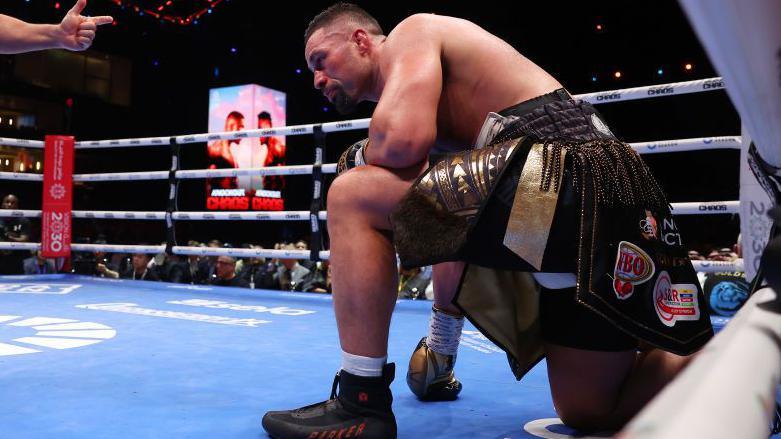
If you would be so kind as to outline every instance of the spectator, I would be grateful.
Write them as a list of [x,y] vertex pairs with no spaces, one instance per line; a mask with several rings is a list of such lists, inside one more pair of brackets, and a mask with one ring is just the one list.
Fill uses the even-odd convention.
[[310,284],[304,291],[308,292],[323,293],[329,294],[332,292],[331,287],[331,270],[329,261],[320,261],[316,266],[316,270],[315,275]]
[[[94,251],[94,276],[103,277],[116,279],[119,278],[119,267],[111,261],[111,260],[104,251]],[[99,236],[94,242],[94,244],[106,245],[107,243],[104,237]]]
[[178,255],[161,252],[154,257],[150,262],[149,268],[154,270],[158,278],[163,281],[177,283],[184,283],[188,284],[192,283],[192,276],[190,272],[188,264],[183,258]]
[[[0,218],[0,241],[4,241],[20,243],[28,242],[30,237],[30,222],[27,218],[17,217],[12,217],[8,218]],[[26,258],[23,252],[11,250],[0,250],[0,274],[19,274],[23,272],[23,260]],[[4,209],[15,210],[19,209],[19,202],[18,197],[12,194],[8,194],[2,200],[0,208]]]
[[689,250],[688,252],[688,256],[690,260],[705,260],[705,259],[698,251],[694,250]]
[[[297,259],[285,258],[287,259],[280,259],[280,264],[274,276],[275,283],[278,289],[285,291],[304,291],[311,286],[312,282],[315,281],[315,272],[310,270],[299,263]],[[296,250],[295,245],[291,244],[284,244],[281,249],[286,250]]]
[[[199,269],[200,257],[197,255],[188,255],[187,258],[188,271],[190,272],[191,283],[197,284],[202,283],[198,277],[199,275]],[[189,240],[187,244],[190,247],[201,247],[204,245],[194,240]]]
[[[316,262],[307,259],[305,260],[299,260],[299,264],[311,271],[315,271],[317,267],[316,266]],[[303,240],[299,240],[295,242],[294,247],[297,250],[309,250],[308,243]]]
[[[194,281],[198,284],[210,284],[216,279],[216,268],[217,256],[206,256],[208,257],[201,258],[198,263],[198,269]],[[223,248],[222,242],[216,239],[213,239],[208,242],[207,247],[212,248]]]
[[122,274],[122,278],[137,280],[158,281],[160,280],[155,271],[149,268],[149,264],[151,259],[149,255],[141,253],[132,254],[132,261],[130,269]]
[[248,288],[249,286],[248,282],[241,277],[236,275],[235,269],[236,265],[236,259],[230,256],[218,256],[216,263],[216,275],[211,283],[212,285],[238,287]]
[[24,260],[23,264],[24,270],[24,274],[28,275],[41,274],[52,274],[57,272],[56,270],[54,261],[50,259],[44,258],[41,254],[41,250],[37,250],[33,252],[33,256]]
[[737,254],[733,253],[732,249],[730,248],[725,248],[727,247],[719,249],[719,253],[723,260],[728,261],[733,261],[737,258]]
[[708,254],[707,260],[712,261],[723,261],[728,260],[716,249],[712,249]]
[[[274,289],[275,285],[274,278],[274,274],[277,266],[270,262],[267,263],[264,258],[256,257],[248,258],[247,263],[243,263],[238,275],[247,282],[250,288],[257,289]],[[259,250],[264,248],[258,245],[251,245],[250,248]]]

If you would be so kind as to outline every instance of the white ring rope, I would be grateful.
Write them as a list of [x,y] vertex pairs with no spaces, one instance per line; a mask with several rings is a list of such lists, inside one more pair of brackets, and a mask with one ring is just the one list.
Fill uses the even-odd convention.
[[731,261],[720,261],[698,260],[692,261],[695,271],[707,273],[726,272],[744,272],[744,261],[742,258]]
[[[642,99],[719,90],[725,88],[721,77],[715,77],[706,79],[605,91],[574,95],[573,98],[582,100],[595,104]],[[215,140],[228,140],[257,137],[312,134],[316,124],[299,125],[240,131],[181,135],[173,137],[178,144],[184,144],[204,142]],[[172,136],[156,137],[82,141],[75,142],[75,148],[82,149],[146,146],[161,146],[170,145]],[[369,128],[370,118],[325,123],[321,125],[324,133],[362,129]],[[45,142],[25,139],[0,138],[0,145],[16,146],[36,148],[43,148]]]
[[[209,211],[202,212],[194,211],[173,212],[171,217],[175,220],[188,220],[201,221],[220,220],[303,221],[310,221],[310,211],[259,211],[249,212],[243,211],[239,212]],[[166,212],[162,211],[155,212],[145,211],[72,211],[73,218],[84,219],[114,219],[137,220],[166,220]],[[0,218],[6,217],[27,218],[41,218],[41,210],[14,210],[0,209]],[[319,211],[319,220],[327,220],[327,211]]]
[[0,180],[14,180],[39,181],[43,181],[43,174],[34,174],[11,172],[0,172]]
[[[737,136],[714,137],[694,138],[631,143],[630,145],[640,154],[647,154],[721,149],[741,149],[741,139]],[[175,171],[175,179],[192,179],[249,176],[270,175],[312,175],[313,165],[282,166],[251,168],[207,169],[184,170]],[[83,174],[73,174],[73,180],[79,182],[130,181],[153,180],[168,180],[170,171],[144,171],[140,172],[130,172]],[[16,180],[43,181],[43,176],[39,174],[30,174],[10,172],[0,172],[0,180]],[[336,173],[337,163],[322,164],[322,172],[326,174]]]
[[[276,258],[309,259],[310,255],[310,250],[286,250],[264,249],[224,248],[173,246],[172,253],[180,255],[218,256],[224,255],[240,257],[261,257]],[[91,252],[100,251],[108,253],[140,253],[157,254],[165,251],[165,245],[129,245],[107,244],[72,244],[71,248],[75,251],[84,251]],[[744,268],[743,258],[732,261],[691,261],[696,271],[705,273],[722,272],[743,272]],[[0,250],[36,250],[40,248],[40,243],[30,243],[0,242]],[[320,251],[320,259],[327,260],[330,256],[330,251]]]
[[85,174],[73,174],[73,181],[78,182],[91,182],[114,181],[128,181],[151,180],[167,180],[169,177],[169,171],[142,171],[138,172],[105,173]]
[[693,202],[671,203],[673,208],[671,212],[675,215],[692,215],[715,214],[740,214],[740,201],[715,201],[713,202]]
[[721,136],[719,137],[693,138],[672,140],[666,140],[646,142],[640,142],[630,143],[631,147],[640,154],[647,154],[676,152],[710,150],[723,149],[740,149],[742,144],[740,136]]
[[23,139],[9,138],[0,137],[0,145],[8,146],[12,146],[32,148],[45,148],[45,141]]
[[[250,130],[181,135],[173,137],[177,144],[184,144],[197,143],[218,140],[232,140],[246,138],[312,134],[317,124],[298,125]],[[75,142],[75,149],[88,149],[145,146],[161,146],[170,145],[171,137],[163,137],[135,138]],[[370,118],[332,122],[320,124],[324,133],[364,129],[369,128]]]
[[[305,175],[312,174],[313,170],[313,165],[294,165],[290,166],[280,166],[253,168],[206,169],[176,171],[176,178],[181,179],[193,179],[223,177],[248,176],[265,175]],[[337,163],[322,164],[322,172],[329,174],[336,173]]]
[[645,86],[574,95],[573,98],[578,99],[594,104],[651,98],[719,90],[724,88],[723,80],[719,77],[705,79],[665,84],[650,86]]
[[[177,220],[279,220],[286,221],[309,220],[310,211],[241,211],[237,212],[215,211],[181,211],[172,213],[172,219]],[[673,215],[731,214],[739,214],[739,201],[716,201],[714,202],[695,202],[671,203]],[[127,211],[72,211],[73,218],[112,219],[149,220],[164,220],[167,212]],[[18,210],[0,209],[0,217],[40,218],[41,210]],[[327,220],[327,211],[319,211],[319,219]]]
[[[310,211],[262,211],[258,212],[174,212],[172,216],[174,220],[194,220],[198,221],[203,220],[264,220],[287,221],[306,221],[310,220]],[[327,211],[320,211],[318,215],[320,220],[327,220]]]
[[[172,213],[172,219],[177,220],[296,220],[309,220],[310,211],[242,211],[238,212],[212,211],[201,212],[197,211],[181,211]],[[693,202],[671,203],[673,215],[729,214],[739,214],[739,201],[716,201],[714,202]],[[167,212],[129,211],[72,211],[73,218],[114,219],[147,220],[164,220]],[[0,209],[0,217],[40,218],[41,210],[16,210]],[[327,211],[319,211],[319,217],[322,221],[327,219]]]
[[[223,255],[241,257],[260,257],[271,258],[294,259],[304,259],[308,260],[310,257],[310,250],[285,250],[265,249],[221,248],[199,247],[173,246],[172,250],[173,254],[184,255],[217,256]],[[330,255],[330,251],[319,251],[320,259],[325,260],[329,259]]]
[[140,211],[73,211],[72,214],[73,218],[86,219],[116,219],[139,220],[165,220],[166,216],[166,212]]

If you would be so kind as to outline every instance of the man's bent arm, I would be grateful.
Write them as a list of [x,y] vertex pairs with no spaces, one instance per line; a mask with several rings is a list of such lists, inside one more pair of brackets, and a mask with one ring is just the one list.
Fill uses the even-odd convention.
[[437,137],[437,111],[442,88],[441,44],[425,15],[416,15],[401,22],[388,38],[388,44],[384,69],[388,72],[385,79],[385,86],[372,118],[369,130],[369,144],[365,152],[365,159],[369,164],[393,168],[407,168],[425,160]]

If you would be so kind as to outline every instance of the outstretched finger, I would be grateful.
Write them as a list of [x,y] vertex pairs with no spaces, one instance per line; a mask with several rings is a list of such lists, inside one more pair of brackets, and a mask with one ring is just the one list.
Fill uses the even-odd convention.
[[102,25],[109,24],[113,22],[113,17],[109,16],[99,16],[95,17],[89,17],[88,20],[94,23],[99,26]]

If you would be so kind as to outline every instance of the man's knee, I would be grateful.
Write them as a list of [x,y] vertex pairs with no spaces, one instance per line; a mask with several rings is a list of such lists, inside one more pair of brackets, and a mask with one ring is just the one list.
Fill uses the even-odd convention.
[[396,172],[406,172],[368,165],[355,168],[340,175],[334,180],[329,189],[327,199],[327,206],[330,223],[334,213],[341,218],[352,216],[367,217],[368,222],[374,227],[381,229],[389,229],[388,217],[399,201],[409,188],[411,182],[404,179]]
[[375,188],[365,185],[365,176],[355,170],[350,170],[334,179],[327,193],[327,210],[331,211],[354,208],[361,205],[366,197],[374,196]]
[[554,403],[556,408],[556,412],[564,425],[584,433],[610,430],[615,428],[610,411],[604,412],[596,410],[592,407],[580,407],[569,405],[558,405]]
[[554,396],[554,407],[563,424],[582,432],[593,432],[610,430],[614,430],[620,428],[621,421],[617,420],[614,413],[616,407],[603,405],[582,400],[576,402],[558,401]]

